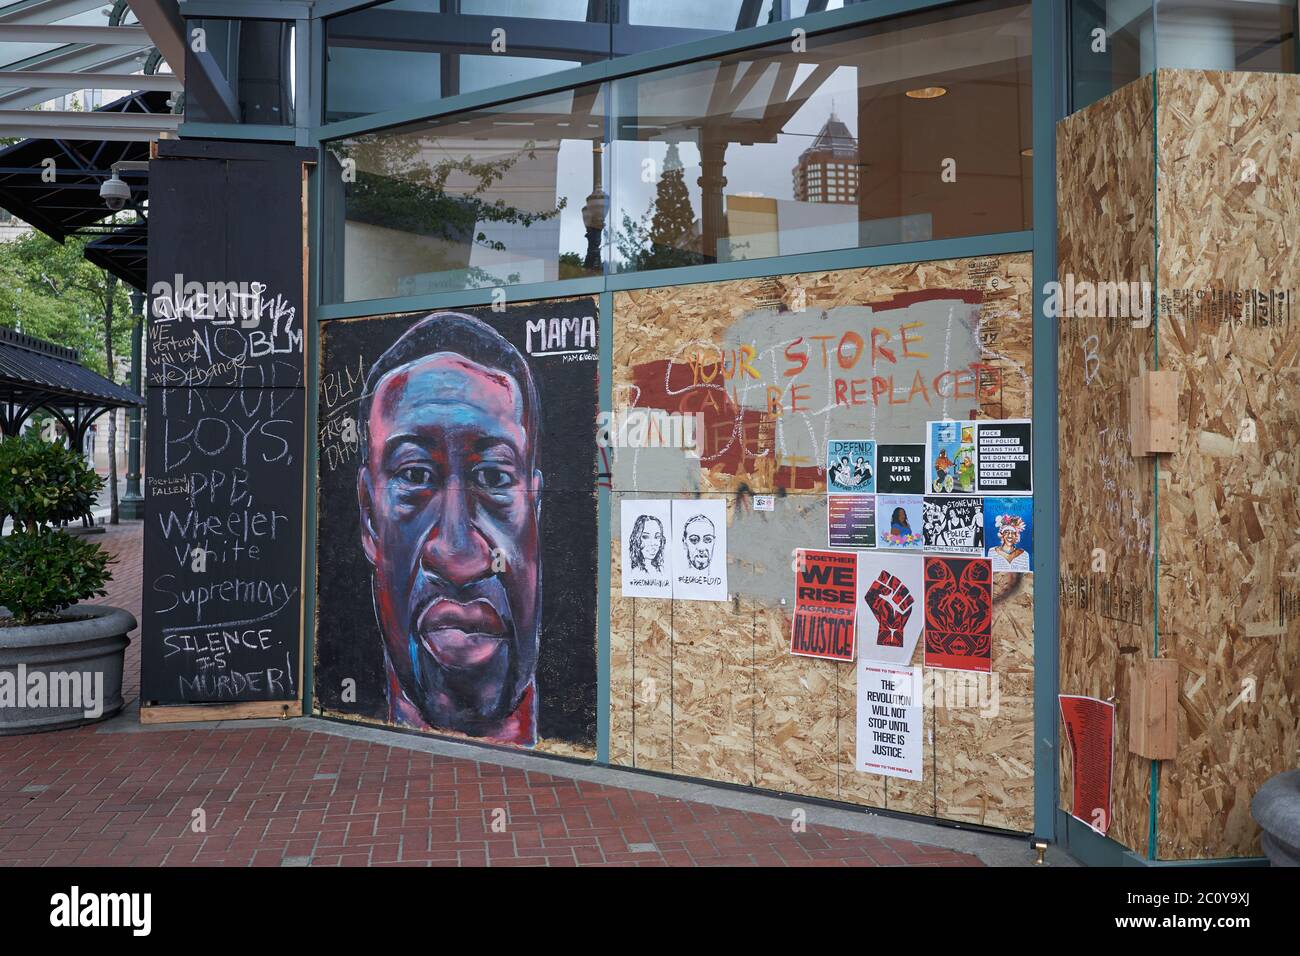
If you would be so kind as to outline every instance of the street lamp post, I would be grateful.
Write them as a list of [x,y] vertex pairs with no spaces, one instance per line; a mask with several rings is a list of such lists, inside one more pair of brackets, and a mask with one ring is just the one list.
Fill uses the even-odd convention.
[[602,189],[602,174],[603,142],[599,140],[593,142],[593,192],[588,196],[582,211],[583,221],[586,228],[587,250],[583,266],[588,271],[599,271],[601,267],[601,255],[600,244],[609,208],[609,197]]
[[[119,504],[119,515],[126,520],[138,520],[144,518],[144,501],[141,489],[141,463],[140,450],[141,428],[141,408],[133,405],[128,411],[128,463],[125,492]],[[143,309],[143,294],[138,290],[131,290],[132,310],[136,320],[133,324],[130,375],[130,389],[138,395],[142,395],[142,338],[145,328]]]

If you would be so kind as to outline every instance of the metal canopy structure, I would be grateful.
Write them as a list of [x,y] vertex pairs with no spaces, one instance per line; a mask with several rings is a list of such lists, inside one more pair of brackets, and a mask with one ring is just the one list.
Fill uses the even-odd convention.
[[[109,211],[97,193],[103,180],[109,177],[111,164],[125,160],[148,160],[150,148],[147,142],[63,137],[28,139],[0,151],[0,206],[59,241],[109,217]],[[165,92],[133,93],[101,108],[97,113],[126,113],[145,115],[167,110]],[[131,206],[141,217],[147,192],[147,174],[124,172],[121,177],[132,186]]]
[[156,41],[137,20],[134,4],[119,0],[0,0],[0,111],[7,113],[37,106],[60,95],[89,89],[127,91],[150,89],[180,90],[180,77],[167,74],[151,78],[146,86],[137,85],[131,75],[138,73],[154,53]]
[[[183,87],[183,26],[175,0],[0,0],[0,129],[8,136],[30,137],[0,151],[0,206],[60,242],[72,235],[97,237],[86,248],[86,258],[138,289],[145,283],[147,172],[125,170],[118,175],[132,188],[128,210],[135,212],[135,223],[121,223],[100,198],[99,190],[117,162],[148,160],[150,142],[176,131],[184,118],[172,108]],[[58,97],[88,90],[97,100],[102,91],[130,91],[111,102],[92,110],[48,108]]]
[[0,435],[15,435],[35,411],[43,409],[51,413],[64,427],[73,448],[83,448],[86,431],[99,417],[115,408],[143,406],[143,400],[126,387],[116,384],[82,365],[77,351],[8,329],[0,329]]
[[82,253],[88,261],[112,273],[131,287],[143,291],[147,283],[147,227],[145,223],[134,223],[121,226],[89,243]]

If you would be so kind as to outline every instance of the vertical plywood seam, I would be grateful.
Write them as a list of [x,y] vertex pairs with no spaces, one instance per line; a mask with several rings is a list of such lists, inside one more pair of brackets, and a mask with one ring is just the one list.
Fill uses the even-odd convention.
[[[1153,186],[1152,224],[1153,250],[1152,297],[1150,308],[1154,313],[1152,334],[1153,348],[1153,371],[1159,370],[1160,212],[1161,196],[1160,192],[1159,85],[1159,65],[1152,72],[1152,164]],[[1159,519],[1159,456],[1153,456],[1152,554],[1153,566],[1153,607],[1152,612],[1153,634],[1152,657],[1160,657],[1159,622],[1160,605],[1159,596],[1160,554]],[[1158,807],[1159,763],[1155,760],[1150,761],[1148,859],[1156,860],[1158,830]]]
[[[632,713],[632,766],[637,766],[637,601],[634,597],[629,599],[632,601],[632,688],[632,700],[628,700],[628,708]],[[610,524],[615,523],[611,513]]]
[[759,776],[757,764],[757,680],[758,674],[757,651],[757,607],[753,606],[751,610],[751,671],[752,679],[750,699],[751,707],[751,778],[755,787],[759,785]]

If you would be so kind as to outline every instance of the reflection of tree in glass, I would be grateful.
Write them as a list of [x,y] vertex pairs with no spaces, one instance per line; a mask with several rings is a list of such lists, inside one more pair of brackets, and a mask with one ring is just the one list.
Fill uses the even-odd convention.
[[699,240],[695,228],[695,216],[685,179],[685,172],[676,144],[671,143],[666,153],[663,170],[656,187],[656,198],[639,222],[623,212],[621,227],[614,241],[625,269],[632,270],[653,269],[702,264],[705,260],[699,249]]
[[[562,196],[553,209],[531,212],[509,204],[502,198],[491,200],[484,197],[522,160],[536,161],[536,142],[529,140],[511,154],[492,159],[477,160],[471,155],[428,162],[427,154],[447,148],[438,139],[374,134],[331,147],[338,160],[355,160],[355,182],[345,182],[347,219],[441,240],[449,246],[450,259],[439,267],[443,269],[465,269],[472,285],[488,285],[520,281],[517,273],[501,278],[468,263],[468,246],[473,245],[504,252],[507,244],[475,229],[481,223],[505,223],[525,227],[556,218],[568,203]],[[448,181],[455,173],[465,176],[469,185],[448,190]]]

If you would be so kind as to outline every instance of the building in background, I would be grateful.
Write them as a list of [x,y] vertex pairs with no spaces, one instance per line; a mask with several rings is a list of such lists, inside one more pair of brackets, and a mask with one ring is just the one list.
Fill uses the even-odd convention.
[[795,199],[803,202],[824,203],[857,204],[860,160],[857,141],[843,121],[835,114],[833,106],[830,116],[817,134],[812,145],[801,154],[792,172]]

